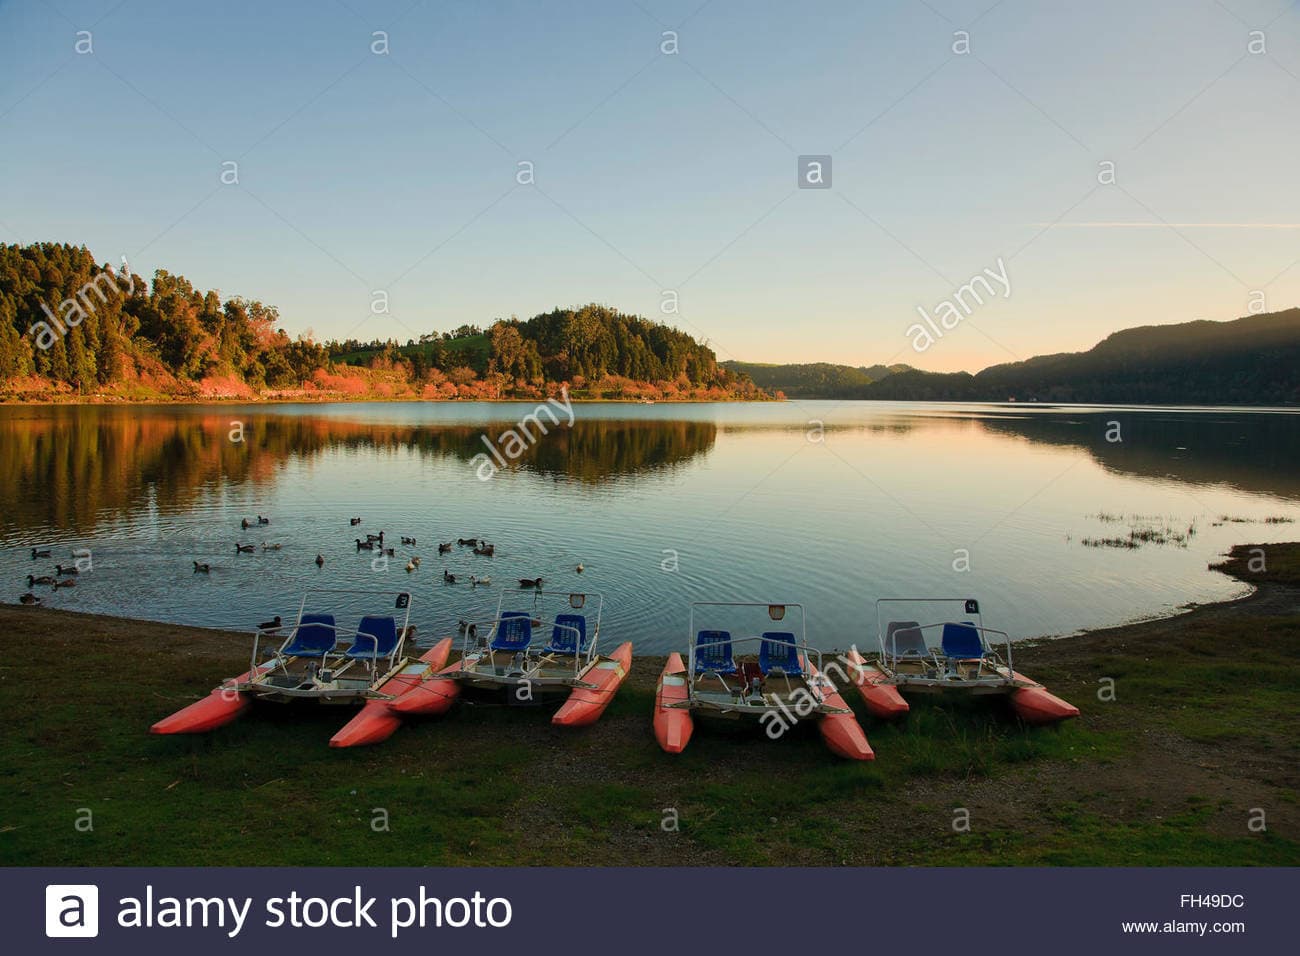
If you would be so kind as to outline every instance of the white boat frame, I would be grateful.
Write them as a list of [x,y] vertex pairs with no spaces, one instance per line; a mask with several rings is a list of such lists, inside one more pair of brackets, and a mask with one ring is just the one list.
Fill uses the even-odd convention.
[[[1013,675],[1011,638],[1005,631],[985,627],[978,600],[966,597],[939,597],[935,598],[881,598],[875,602],[879,648],[878,665],[886,675],[888,683],[908,691],[924,693],[941,693],[952,690],[972,694],[1005,694],[1031,684],[1017,680]],[[972,659],[950,660],[926,639],[928,656],[898,655],[896,640],[893,654],[886,645],[888,625],[899,622],[885,620],[885,605],[926,604],[962,603],[965,620],[950,619],[931,623],[918,623],[914,629],[925,635],[948,624],[958,624],[978,631],[985,650],[971,676],[969,664]],[[999,637],[997,643],[1006,649],[1004,662],[987,636]],[[966,664],[966,674],[961,673],[961,664]]]
[[[664,706],[687,709],[706,715],[738,719],[760,719],[769,714],[778,714],[787,722],[816,719],[831,714],[853,713],[850,709],[836,707],[826,703],[827,693],[835,693],[835,688],[822,669],[823,657],[821,650],[808,645],[806,637],[806,615],[802,604],[791,602],[701,602],[691,602],[688,618],[687,699]],[[803,660],[804,676],[794,678],[778,672],[766,676],[785,678],[785,693],[729,685],[722,675],[711,671],[696,674],[697,635],[694,621],[698,608],[766,608],[773,621],[783,621],[785,612],[792,608],[799,612],[799,626],[794,647]],[[753,656],[758,656],[764,637],[730,637],[734,656],[745,656],[736,653],[736,646],[754,646]],[[790,702],[803,689],[815,704],[813,709],[802,712]],[[781,609],[781,617],[772,617],[774,609]],[[721,692],[708,685],[721,684]]]
[[[271,630],[256,629],[254,633],[250,672],[254,676],[239,688],[263,700],[282,701],[312,699],[328,703],[349,703],[371,697],[373,690],[409,663],[404,653],[406,641],[414,637],[415,627],[410,624],[411,594],[407,591],[311,588],[304,593],[294,623],[268,660],[258,663],[258,649],[263,639],[272,636]],[[397,628],[397,640],[389,655],[370,659],[349,657],[348,652],[360,639],[374,641],[373,636],[360,634],[355,629],[309,621],[309,626],[333,630],[336,645],[319,658],[304,658],[285,653],[297,635],[309,600],[318,596],[343,594],[385,597],[404,614]],[[294,673],[296,662],[304,662],[301,673]],[[347,642],[340,648],[340,639]]]
[[[603,607],[603,594],[590,591],[545,591],[538,589],[506,588],[499,591],[496,614],[493,618],[477,621],[461,621],[462,643],[460,667],[446,675],[470,687],[489,690],[526,686],[543,693],[580,687],[594,689],[595,685],[583,679],[599,659],[598,648]],[[549,598],[564,598],[569,609],[586,614],[588,626],[585,640],[576,627],[556,622],[557,612],[549,618],[540,613],[527,612],[532,633],[528,647],[503,659],[509,652],[502,650],[492,651],[491,645],[510,610],[505,608],[507,596],[529,597],[534,610]],[[545,651],[555,628],[574,633],[576,651],[573,655]],[[595,598],[594,626],[590,614],[583,610]]]

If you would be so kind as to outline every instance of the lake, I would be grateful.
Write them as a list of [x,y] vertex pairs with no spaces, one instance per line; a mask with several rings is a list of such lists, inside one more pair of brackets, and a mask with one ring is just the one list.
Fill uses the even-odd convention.
[[[491,576],[496,586],[540,576],[547,591],[594,590],[604,595],[603,639],[634,641],[640,653],[662,653],[685,646],[688,604],[698,600],[786,601],[806,604],[809,641],[822,647],[873,646],[877,597],[978,597],[986,623],[1020,639],[1112,625],[1242,593],[1243,587],[1206,567],[1233,543],[1295,539],[1300,511],[1300,414],[1285,410],[1105,408],[797,401],[765,404],[575,404],[575,422],[553,429],[488,481],[479,480],[479,455],[534,404],[428,403],[293,405],[0,407],[0,576],[3,600],[16,603],[29,574],[44,575],[87,548],[94,566],[71,589],[31,588],[50,607],[241,630],[278,614],[290,620],[306,587],[408,589],[422,640],[445,635],[459,618],[488,615],[496,606],[496,591],[468,587],[468,575]],[[437,542],[475,536],[496,543],[496,557],[477,557],[466,547],[440,557]],[[397,553],[384,567],[353,541],[382,529]],[[242,531],[239,521],[262,514],[272,523]],[[51,559],[31,559],[32,546],[53,548]],[[404,571],[411,554],[423,557],[417,572]],[[193,573],[194,560],[211,564],[210,575]],[[455,586],[442,583],[444,567],[460,577]],[[256,544],[255,552],[236,554],[235,542]]]

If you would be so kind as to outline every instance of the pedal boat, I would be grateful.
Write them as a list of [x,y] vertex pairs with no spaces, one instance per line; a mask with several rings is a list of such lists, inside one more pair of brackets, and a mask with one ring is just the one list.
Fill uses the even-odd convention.
[[[603,714],[627,676],[632,662],[632,643],[624,642],[607,655],[597,654],[603,597],[595,593],[578,592],[562,595],[523,589],[504,589],[499,596],[496,616],[489,620],[461,623],[462,643],[460,658],[391,703],[396,714],[439,714],[448,711],[465,692],[497,695],[514,705],[541,704],[565,694],[566,698],[550,720],[556,726],[582,726],[594,723]],[[531,605],[529,610],[505,610],[507,600],[516,606]],[[594,600],[594,622],[583,609]],[[559,613],[555,602],[564,599],[568,609]]]
[[[690,743],[696,716],[755,721],[762,724],[769,738],[776,739],[798,722],[815,720],[825,745],[834,753],[846,759],[873,760],[874,754],[852,710],[847,706],[831,680],[823,674],[821,652],[807,645],[802,605],[729,602],[696,602],[691,605],[689,629],[691,640],[686,662],[679,653],[670,654],[656,688],[654,731],[660,747],[668,753],[679,753]],[[765,608],[771,621],[781,622],[789,609],[798,610],[800,632],[768,630],[757,636],[735,638],[729,630],[695,628],[697,613],[714,617],[720,608],[730,617],[743,617],[743,609]]]
[[[978,600],[966,598],[881,599],[876,602],[880,655],[869,662],[855,648],[846,655],[855,672],[855,683],[871,714],[888,720],[908,712],[907,694],[951,694],[1007,697],[1015,713],[1028,724],[1049,724],[1078,716],[1078,708],[1048,692],[1044,686],[1012,669],[1012,644],[1006,632],[983,626]],[[923,624],[915,620],[906,620],[909,605],[937,607],[941,618],[953,613],[958,619]],[[1002,647],[1004,656],[993,649],[994,643]]]
[[[250,670],[221,684],[207,696],[151,726],[151,733],[161,735],[206,733],[230,723],[247,711],[254,700],[282,703],[307,699],[324,704],[363,704],[362,712],[335,738],[349,741],[335,746],[377,742],[390,736],[402,719],[387,708],[389,703],[422,682],[432,679],[444,667],[453,643],[448,637],[416,659],[404,655],[408,641],[413,643],[415,628],[409,621],[411,594],[376,592],[313,590],[303,597],[295,623],[267,660],[258,664],[259,649],[272,634],[263,630],[255,632]],[[306,612],[308,600],[317,601],[330,594],[382,596],[403,613],[401,624],[394,615],[372,614],[363,615],[354,631],[337,626],[334,613]]]

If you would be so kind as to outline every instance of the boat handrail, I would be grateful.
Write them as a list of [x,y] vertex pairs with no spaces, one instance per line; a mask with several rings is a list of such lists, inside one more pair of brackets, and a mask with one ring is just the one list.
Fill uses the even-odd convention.
[[[538,615],[528,614],[531,626],[544,630],[550,628],[553,632],[545,636],[530,636],[529,645],[521,650],[527,658],[540,659],[545,656],[542,652],[553,636],[554,629],[572,632],[576,651],[572,656],[575,681],[595,659],[598,636],[598,629],[593,631],[587,640],[575,625],[562,624]],[[514,620],[518,618],[501,616],[475,621],[461,620],[463,630],[462,655],[466,656],[471,649],[470,642],[480,640],[477,629],[481,625],[491,628],[481,640],[488,649],[497,628],[505,621]]]
[[[573,663],[575,680],[594,663],[597,657],[603,606],[603,593],[590,591],[546,591],[534,588],[502,588],[498,594],[497,610],[495,618],[473,624],[489,624],[493,628],[485,640],[489,645],[492,636],[504,617],[509,612],[505,605],[508,596],[512,599],[529,599],[532,609],[527,612],[534,626],[545,629],[559,628],[576,631],[578,638]],[[544,602],[555,599],[565,599],[569,607],[576,611],[586,607],[590,598],[595,598],[595,619],[584,647],[583,635],[575,627],[558,623],[555,619],[559,613],[567,613],[544,606]],[[534,655],[534,643],[531,639],[526,654]],[[468,649],[469,636],[467,627],[464,648]],[[549,634],[543,641],[541,647],[550,641]],[[580,599],[576,605],[574,599]]]
[[[806,633],[806,615],[803,605],[797,602],[767,601],[694,601],[689,605],[687,640],[688,695],[694,696],[697,681],[696,668],[696,641],[695,616],[697,608],[767,608],[770,615],[773,608],[780,608],[782,612],[781,617],[772,620],[784,620],[785,612],[790,609],[798,610],[799,616],[800,633],[796,638],[796,647],[807,650],[815,650],[808,647]],[[817,665],[821,665],[821,652],[816,649]],[[759,638],[738,638],[734,641],[763,640]]]
[[[374,657],[364,662],[373,682],[379,660],[386,660],[388,664],[385,672],[391,671],[404,650],[406,641],[414,631],[410,624],[411,592],[370,589],[357,589],[309,588],[303,595],[295,622],[288,626],[288,633],[278,646],[275,655],[266,663],[282,667],[286,659],[282,653],[303,625],[308,598],[318,594],[356,594],[396,598],[395,608],[405,612],[399,624],[394,615],[394,622],[397,638],[391,651],[382,657]],[[340,637],[351,639],[347,647],[337,652],[340,656],[355,646],[358,637],[364,636],[374,642],[377,649],[378,637],[355,628],[321,622],[308,622],[311,626],[331,630],[337,642]],[[268,629],[255,628],[250,663],[250,672],[256,671],[259,666],[257,659],[258,647],[263,636],[277,635],[284,627]],[[321,655],[321,670],[336,648],[332,648]]]
[[[990,642],[982,640],[985,635],[995,635],[1001,638],[1000,644],[1006,648],[1006,660],[1005,665],[1009,672],[1012,666],[1012,643],[1009,634],[1002,630],[964,621],[942,621],[928,624],[918,624],[912,629],[922,632],[955,624],[978,631],[984,646],[984,652],[981,656],[979,673],[982,673],[985,659],[992,658],[995,663],[1001,664],[1002,660]],[[900,660],[907,659],[902,655],[889,653],[882,636],[881,641],[882,659],[892,667]],[[930,646],[927,641],[927,649],[937,663],[941,656],[938,652],[939,648]]]
[[924,625],[921,629],[941,626],[945,623],[961,624],[974,628],[982,634],[987,633],[1001,636],[1006,656],[1005,665],[1010,673],[1013,667],[1011,639],[1007,632],[992,628],[985,628],[978,600],[968,596],[887,598],[879,598],[874,602],[877,619],[877,638],[882,661],[898,661],[898,656],[889,654],[886,645],[886,622],[883,615],[884,605],[915,604],[942,604],[951,605],[961,603],[966,620],[947,620],[934,624]]
[[[733,648],[738,645],[758,643],[760,649],[764,641],[771,640],[760,635],[752,635],[730,638],[724,641],[691,642],[688,658],[688,692],[693,696],[695,687],[700,678],[710,673],[715,674],[727,692],[732,693],[731,689],[720,673],[711,671],[699,675],[695,669],[695,653],[698,648],[712,646],[718,644],[730,644]],[[805,668],[814,667],[823,681],[830,681],[823,673],[824,653],[819,649],[808,644],[806,641],[793,643],[797,652],[801,654]],[[824,696],[822,689],[808,674],[808,686],[820,701]]]

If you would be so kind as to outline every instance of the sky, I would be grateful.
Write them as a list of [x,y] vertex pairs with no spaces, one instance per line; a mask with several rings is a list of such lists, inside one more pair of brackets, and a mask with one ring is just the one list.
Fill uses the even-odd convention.
[[[162,267],[206,288],[276,304],[287,331],[325,338],[395,339],[596,301],[667,322],[708,341],[722,359],[776,362],[904,363],[945,372],[1088,347],[1121,327],[1235,317],[1300,305],[1300,11],[1297,0],[1097,0],[1071,4],[1038,0],[727,0],[180,2],[157,0],[0,0],[0,241],[84,243],[102,263],[126,260],[142,276]],[[914,325],[986,270],[1007,276],[963,310],[920,352]],[[800,188],[804,156],[830,156],[827,188]]]

